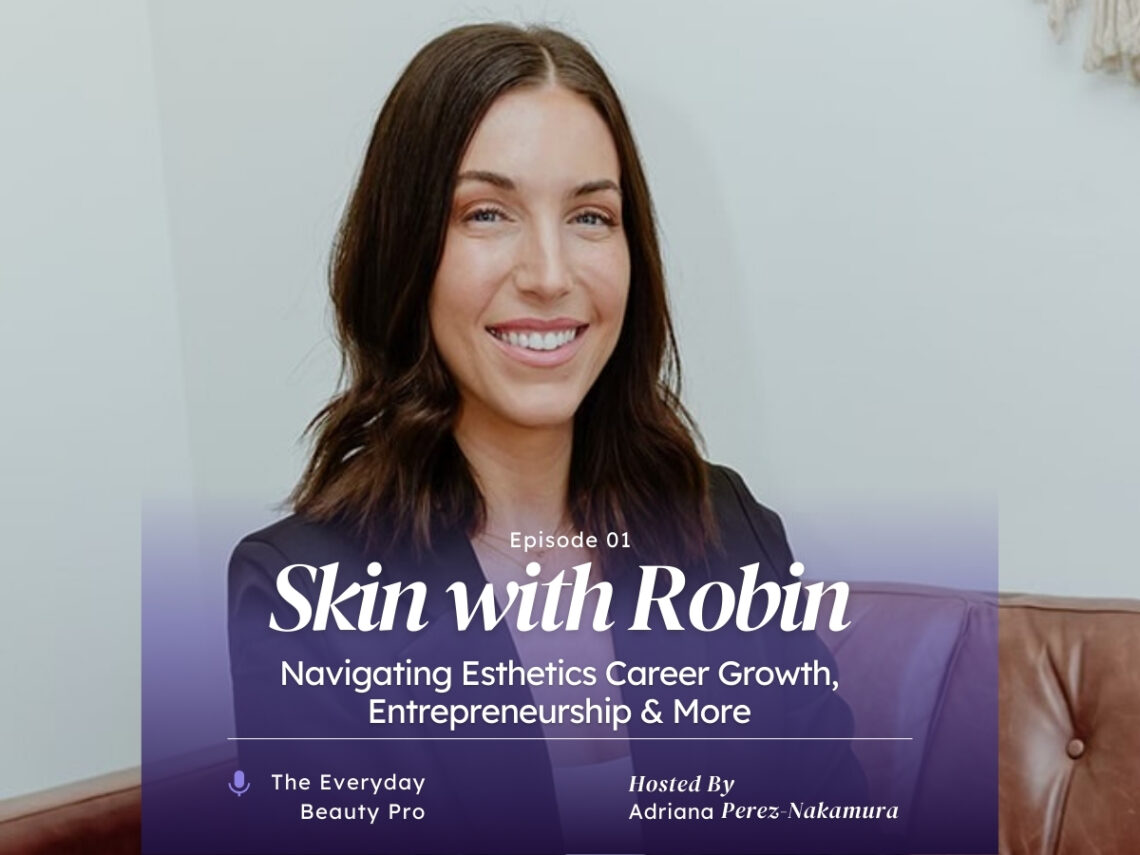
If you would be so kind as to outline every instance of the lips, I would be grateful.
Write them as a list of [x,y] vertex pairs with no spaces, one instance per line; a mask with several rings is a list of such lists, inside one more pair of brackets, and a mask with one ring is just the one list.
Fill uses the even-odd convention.
[[585,330],[584,326],[550,331],[529,330],[525,329],[517,330],[504,330],[496,328],[488,328],[489,332],[496,338],[513,346],[535,351],[552,351],[567,345],[577,337],[580,329]]
[[548,367],[563,363],[575,353],[589,325],[567,318],[549,320],[527,319],[506,322],[486,327],[486,331],[493,337],[503,351],[517,360],[533,366]]

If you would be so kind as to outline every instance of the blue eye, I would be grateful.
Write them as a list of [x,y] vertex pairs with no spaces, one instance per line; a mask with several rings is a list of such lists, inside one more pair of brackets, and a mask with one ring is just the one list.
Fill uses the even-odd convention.
[[487,207],[481,207],[470,212],[465,216],[464,220],[469,222],[490,223],[495,222],[500,218],[505,218],[505,213],[497,208]]
[[611,227],[615,225],[614,219],[598,211],[585,211],[575,217],[575,220],[591,226],[598,226],[602,225]]

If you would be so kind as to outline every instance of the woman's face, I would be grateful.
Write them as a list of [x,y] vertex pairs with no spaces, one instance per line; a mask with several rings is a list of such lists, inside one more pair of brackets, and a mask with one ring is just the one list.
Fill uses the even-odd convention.
[[567,426],[616,346],[631,282],[629,252],[623,228],[619,160],[608,126],[587,99],[558,85],[514,90],[498,98],[479,124],[460,164],[443,254],[430,297],[430,323],[435,344],[461,392],[461,422],[537,427]]

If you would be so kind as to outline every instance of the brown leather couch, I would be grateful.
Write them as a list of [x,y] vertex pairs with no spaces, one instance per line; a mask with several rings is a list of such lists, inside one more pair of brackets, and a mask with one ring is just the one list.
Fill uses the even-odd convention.
[[1093,600],[1019,596],[1003,597],[1000,615],[1000,725],[1001,851],[1029,855],[1041,853],[1120,855],[1140,852],[1140,603],[1130,600]]
[[[997,798],[999,852],[1009,855],[1140,855],[1140,601],[1005,594],[997,597],[911,586],[862,584],[851,600],[852,629],[823,636],[836,658],[845,680],[841,691],[855,713],[857,735],[881,726],[882,709],[903,710],[894,732],[925,734],[931,749],[919,770],[901,760],[903,753],[890,743],[858,742],[853,745],[867,773],[874,801],[903,801],[910,816],[954,815]],[[998,689],[997,774],[998,794],[987,792],[939,792],[929,781],[947,777],[954,764],[973,761],[962,746],[984,753],[993,728],[974,726],[978,693]],[[889,616],[895,635],[884,658],[869,669],[862,660],[866,649],[859,637],[859,615],[876,612]],[[866,622],[880,635],[885,619]],[[883,704],[884,695],[894,695],[895,703]]]
[[0,853],[26,855],[67,855],[90,852],[94,855],[127,855],[140,852],[141,794],[139,769],[130,769],[67,785],[51,790],[0,802]]
[[[843,693],[855,713],[857,735],[878,724],[869,723],[884,708],[898,709],[898,732],[924,732],[932,745],[953,744],[960,750],[929,754],[920,767],[889,743],[859,742],[855,744],[876,800],[905,803],[910,815],[955,814],[951,805],[996,798],[994,793],[940,793],[928,784],[932,773],[964,760],[959,746],[970,743],[971,711],[992,667],[1000,704],[998,739],[999,847],[1001,855],[1136,855],[1140,852],[1140,601],[1079,599],[1020,595],[988,596],[896,585],[863,585],[853,594],[849,616],[855,620],[851,631],[823,636],[837,658],[841,675],[859,674],[859,679],[844,680]],[[140,794],[138,770],[132,770],[0,803],[0,853],[31,855],[140,852]],[[876,610],[891,615],[893,658],[867,669],[858,627],[883,625],[873,617]],[[984,726],[975,741],[978,751],[986,752]],[[994,639],[988,635],[995,632],[1000,669],[993,660]],[[954,739],[940,740],[950,730]]]

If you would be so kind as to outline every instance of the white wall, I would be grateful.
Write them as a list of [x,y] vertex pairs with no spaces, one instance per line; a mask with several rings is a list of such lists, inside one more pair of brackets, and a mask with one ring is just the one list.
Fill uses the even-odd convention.
[[[983,540],[999,514],[1002,589],[1140,597],[1129,538],[1140,510],[1140,337],[1136,336],[1136,142],[1140,137],[1140,87],[1080,71],[1079,44],[1052,45],[1041,6],[1025,2],[766,2],[723,4],[577,3],[339,3],[121,3],[8,3],[0,13],[0,81],[4,127],[0,177],[0,327],[5,423],[0,458],[6,556],[0,661],[0,798],[138,762],[138,495],[215,512],[228,503],[253,505],[265,520],[300,471],[299,431],[332,390],[337,365],[325,307],[323,274],[332,232],[381,100],[416,47],[447,26],[472,19],[547,20],[585,38],[601,55],[630,111],[659,207],[690,401],[714,458],[742,470],[759,498],[783,512],[794,539],[821,560],[861,537],[891,554],[890,535],[870,524],[907,512],[937,540],[968,530]],[[221,597],[217,564],[204,562],[202,597]]]
[[[151,302],[155,294],[172,294],[148,22],[140,3],[27,2],[0,6],[0,413],[0,540],[5,546],[0,572],[0,799],[139,763],[139,492],[142,469],[140,420],[149,410],[140,395],[151,370],[177,357],[176,338],[149,339],[163,316]],[[168,471],[173,471],[185,430],[179,417],[163,440]],[[176,383],[156,403],[164,408],[182,392]]]

